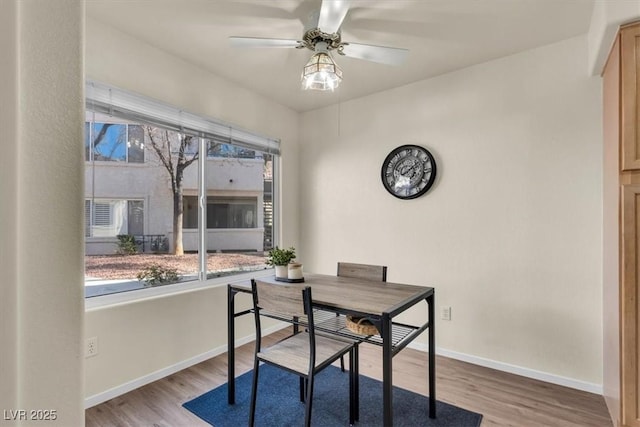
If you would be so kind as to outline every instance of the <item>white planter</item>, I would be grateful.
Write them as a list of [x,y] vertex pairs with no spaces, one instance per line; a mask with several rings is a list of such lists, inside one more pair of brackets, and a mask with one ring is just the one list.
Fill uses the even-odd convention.
[[302,279],[303,277],[302,264],[300,263],[290,263],[288,266],[288,279]]
[[286,265],[279,265],[275,266],[275,276],[278,278],[287,278],[288,276],[288,266]]

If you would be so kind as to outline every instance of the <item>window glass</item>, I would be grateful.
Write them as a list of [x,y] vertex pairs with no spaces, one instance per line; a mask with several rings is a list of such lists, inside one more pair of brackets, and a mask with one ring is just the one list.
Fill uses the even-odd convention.
[[[113,123],[113,119],[102,122],[98,114],[91,114],[90,119],[97,115],[89,127],[89,140],[93,142],[93,161],[87,164],[85,174],[86,200],[85,204],[86,238],[85,246],[86,296],[93,296],[163,285],[193,281],[199,278],[198,240],[186,242],[182,227],[183,205],[173,203],[180,200],[184,189],[197,192],[197,170],[198,148],[197,138],[165,129],[140,123]],[[125,167],[112,168],[110,160],[124,162]]]
[[126,141],[127,137],[127,126],[123,124],[105,123],[93,123],[91,135],[93,147],[93,158],[97,161],[126,161],[127,149]]
[[119,234],[127,234],[127,222],[126,211],[127,203],[123,200],[111,200],[113,201],[94,202],[94,214],[92,230],[92,235],[98,237],[116,236]]
[[267,251],[274,247],[273,235],[274,225],[274,210],[273,201],[274,183],[273,168],[274,156],[266,154],[263,155],[264,161],[264,171],[263,202],[264,210],[263,214],[264,230],[264,250]]
[[142,125],[128,125],[128,139],[127,143],[128,157],[128,163],[144,163],[144,131]]
[[133,163],[144,163],[144,130],[141,125],[131,124],[126,124],[90,122],[85,122],[85,160],[90,161],[94,160],[99,161],[113,161]]
[[[249,150],[229,144],[219,144],[209,141],[206,169],[207,198],[206,215],[206,240],[208,256],[207,277],[215,277],[237,272],[258,270],[266,268],[264,255],[272,246],[273,213],[270,192],[272,176],[268,171],[272,169],[273,157],[255,150]],[[197,223],[197,216],[189,219],[189,224]]]
[[222,199],[220,198],[213,197],[208,198],[207,223],[208,228],[255,228],[257,223],[257,197],[251,198],[242,197]]
[[[258,197],[245,197],[229,198],[207,197],[207,229],[222,228],[257,228],[257,203]],[[198,228],[198,223],[197,196],[184,196],[185,214],[183,224],[185,228]]]
[[177,152],[183,150],[186,155],[192,155],[198,152],[199,146],[199,138],[190,136],[185,136],[185,140],[184,144],[177,146],[173,149]]
[[136,235],[144,235],[144,214],[143,201],[137,200],[129,200],[128,203],[127,221],[128,225],[127,234]]
[[[123,120],[119,123],[112,117],[88,111],[85,129],[85,147],[87,159],[85,174],[85,249],[86,293],[88,297],[149,287],[181,283],[266,268],[264,252],[273,246],[273,208],[272,199],[273,177],[273,156],[229,144],[214,143],[195,136],[148,124]],[[199,188],[199,149],[201,142],[208,152],[205,158],[205,188]],[[207,250],[206,265],[200,265],[199,250],[203,247]],[[198,218],[204,214],[207,230],[199,230]],[[198,196],[206,193],[206,206],[199,206]],[[113,167],[113,162],[120,162],[119,167]]]
[[91,158],[91,141],[90,124],[89,122],[85,122],[84,134],[85,140],[84,144],[85,148],[85,160],[90,162]]
[[96,199],[85,201],[85,221],[86,225],[85,235],[88,237],[115,237],[122,234],[143,234],[136,231],[141,231],[140,225],[143,221],[144,210],[142,201],[128,200],[111,200]]
[[244,158],[251,159],[256,157],[256,151],[240,147],[229,144],[221,143],[209,142],[208,147],[208,157],[215,157],[238,158]]

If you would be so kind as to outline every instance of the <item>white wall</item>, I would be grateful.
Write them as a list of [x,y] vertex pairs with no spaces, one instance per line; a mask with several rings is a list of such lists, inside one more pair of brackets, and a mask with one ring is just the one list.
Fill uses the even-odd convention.
[[0,241],[0,268],[4,273],[4,285],[0,287],[0,337],[3,343],[0,350],[0,401],[10,408],[18,408],[18,402],[18,309],[17,305],[18,283],[17,254],[13,247],[18,240],[16,225],[18,214],[16,207],[18,200],[18,173],[17,164],[18,148],[17,141],[19,128],[18,121],[18,37],[17,0],[11,1],[0,2],[0,54],[4,59],[0,64],[0,97],[3,107],[0,111],[0,129],[4,130],[0,144],[3,154],[0,159],[0,232],[3,237]]
[[0,4],[0,52],[3,58],[0,67],[0,126],[2,130],[0,170],[0,268],[3,276],[0,299],[0,410],[25,410],[24,419],[30,420],[29,410],[55,410],[56,421],[15,421],[3,413],[1,425],[81,426],[84,422],[82,337],[84,306],[82,267],[83,239],[82,215],[83,123],[84,110],[83,41],[84,8],[82,0],[61,0],[54,2],[31,0],[2,0]]
[[[601,252],[602,206],[601,81],[586,74],[587,44],[583,36],[326,108],[304,113],[301,122],[300,175],[301,245],[299,253],[307,271],[334,273],[337,260],[388,265],[388,280],[436,287],[436,307],[452,306],[452,321],[437,321],[437,344],[438,348],[582,382],[589,389],[602,389],[602,319]],[[438,163],[438,180],[427,196],[405,202],[389,195],[381,185],[380,170],[383,159],[392,149],[405,143],[428,146]],[[424,308],[408,317],[424,316]]]
[[[87,78],[136,92],[182,108],[187,111],[226,121],[253,132],[281,139],[281,184],[284,195],[278,205],[282,213],[281,242],[286,245],[298,245],[297,156],[298,116],[295,112],[115,30],[92,20],[88,20],[86,30],[86,70]],[[161,370],[164,374],[186,361],[194,361],[226,346],[226,287],[191,292],[87,311],[85,318],[86,337],[98,336],[100,355],[86,360],[86,395],[92,403],[149,380]],[[250,320],[243,319],[238,328],[238,337],[253,334]]]

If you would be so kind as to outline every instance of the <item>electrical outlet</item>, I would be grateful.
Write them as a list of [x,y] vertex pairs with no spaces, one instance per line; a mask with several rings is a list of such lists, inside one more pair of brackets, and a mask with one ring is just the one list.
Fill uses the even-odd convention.
[[98,338],[96,337],[91,337],[86,340],[85,355],[86,358],[96,356],[98,353]]
[[446,307],[442,307],[442,311],[441,316],[442,320],[450,321],[451,319],[451,307],[449,306],[444,306]]

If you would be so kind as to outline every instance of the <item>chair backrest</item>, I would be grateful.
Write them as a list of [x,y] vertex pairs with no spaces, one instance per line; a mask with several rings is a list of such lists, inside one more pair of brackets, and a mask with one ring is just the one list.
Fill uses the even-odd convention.
[[386,282],[387,266],[384,266],[339,262],[338,261],[337,275],[340,276],[373,280]]
[[305,294],[308,294],[310,300],[310,287],[299,284],[277,284],[261,281],[257,279],[252,281],[255,287],[254,298],[255,307],[264,310],[269,313],[284,316],[282,317],[298,318],[306,316],[306,308]]

